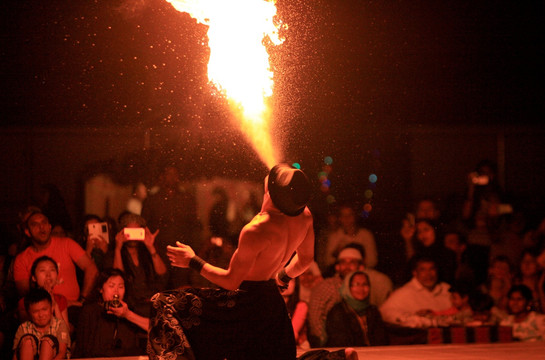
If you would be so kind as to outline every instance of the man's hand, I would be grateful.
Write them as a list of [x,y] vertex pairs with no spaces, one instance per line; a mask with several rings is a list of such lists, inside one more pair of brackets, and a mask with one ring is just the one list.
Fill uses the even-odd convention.
[[188,268],[190,259],[195,256],[194,250],[189,246],[181,243],[177,241],[175,246],[167,246],[167,255],[170,260],[172,265],[177,267]]

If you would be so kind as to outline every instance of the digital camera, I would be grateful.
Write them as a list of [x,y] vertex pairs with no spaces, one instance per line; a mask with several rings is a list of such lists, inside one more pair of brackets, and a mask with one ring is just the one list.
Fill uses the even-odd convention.
[[124,233],[128,241],[129,240],[134,240],[143,241],[145,238],[145,229],[143,228],[124,228]]
[[105,222],[102,222],[98,223],[94,223],[88,224],[88,229],[89,237],[97,237],[97,238],[101,237],[107,242],[109,242],[108,224]]
[[118,308],[122,306],[118,295],[114,295],[112,300],[106,301],[104,303],[104,308],[106,312],[112,308]]

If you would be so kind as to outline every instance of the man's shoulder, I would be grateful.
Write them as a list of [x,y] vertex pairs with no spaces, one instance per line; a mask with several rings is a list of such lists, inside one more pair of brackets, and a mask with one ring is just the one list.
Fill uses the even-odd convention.
[[367,273],[370,279],[374,279],[378,281],[386,281],[391,282],[391,279],[385,274],[377,270],[369,268],[368,268],[363,271],[366,273]]
[[312,294],[317,294],[325,292],[330,291],[330,289],[338,289],[343,281],[338,276],[334,276],[332,277],[326,278],[317,285],[316,285],[312,291]]

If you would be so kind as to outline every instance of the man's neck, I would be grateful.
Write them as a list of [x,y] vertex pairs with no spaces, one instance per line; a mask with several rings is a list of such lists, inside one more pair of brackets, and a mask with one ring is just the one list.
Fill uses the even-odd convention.
[[32,243],[32,248],[35,250],[33,251],[39,252],[44,250],[48,248],[51,242],[51,236],[50,236],[45,244],[37,243],[34,240]]

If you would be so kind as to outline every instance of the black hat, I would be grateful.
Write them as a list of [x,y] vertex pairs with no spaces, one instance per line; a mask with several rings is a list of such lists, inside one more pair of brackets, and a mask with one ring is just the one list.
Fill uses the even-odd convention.
[[273,204],[283,213],[289,216],[296,216],[302,213],[311,196],[311,184],[304,172],[287,164],[278,164],[270,170],[268,181],[268,190]]

